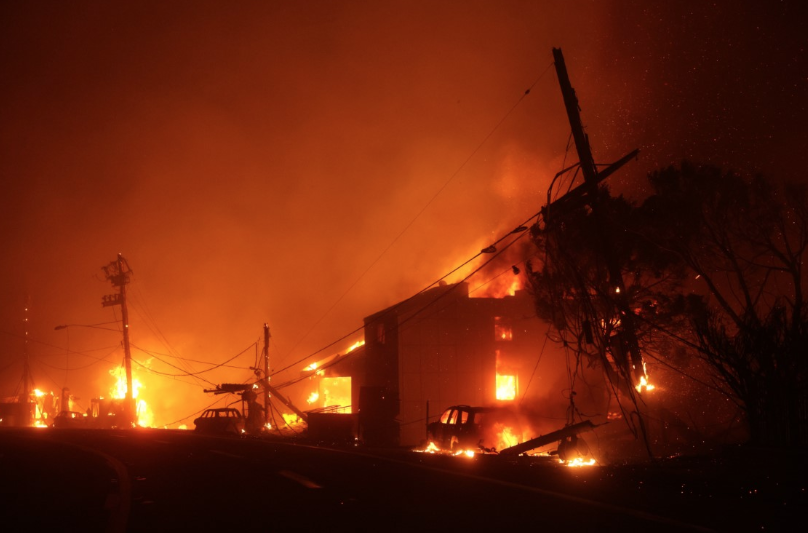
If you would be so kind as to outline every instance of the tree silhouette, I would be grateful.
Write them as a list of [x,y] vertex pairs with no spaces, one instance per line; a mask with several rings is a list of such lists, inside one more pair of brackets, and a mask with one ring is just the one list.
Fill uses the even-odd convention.
[[[599,217],[586,205],[552,214],[552,202],[545,211],[545,225],[533,227],[533,241],[544,255],[542,263],[529,269],[538,313],[558,329],[560,342],[590,362],[602,366],[617,397],[628,401],[631,407],[626,418],[632,430],[642,429],[642,395],[634,392],[644,374],[644,360],[634,360],[625,344],[625,326],[630,323],[642,354],[672,366],[680,366],[676,360],[685,348],[712,369],[713,382],[700,384],[722,391],[744,412],[752,443],[773,446],[805,446],[808,405],[805,384],[808,331],[802,267],[808,241],[808,212],[805,186],[777,185],[759,176],[747,177],[710,166],[684,163],[678,168],[670,167],[648,175],[654,193],[638,207],[621,197],[614,197],[602,186],[596,199]],[[625,285],[620,295],[611,284],[606,258],[619,264]]]
[[649,180],[655,193],[641,207],[645,217],[644,235],[656,246],[672,253],[697,278],[690,294],[680,294],[679,308],[688,320],[698,348],[697,353],[715,372],[724,391],[745,411],[751,442],[775,447],[807,445],[806,418],[808,403],[805,387],[808,332],[808,317],[806,313],[803,264],[808,244],[808,206],[805,185],[785,184],[779,186],[760,176],[747,177],[713,167],[683,163],[680,168],[670,167],[651,174]]

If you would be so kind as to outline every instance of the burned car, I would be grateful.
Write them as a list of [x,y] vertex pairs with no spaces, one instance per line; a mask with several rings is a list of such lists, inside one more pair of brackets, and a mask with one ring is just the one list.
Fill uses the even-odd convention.
[[239,435],[244,432],[245,424],[245,419],[237,409],[233,408],[206,409],[202,415],[194,420],[195,427],[195,431],[200,433],[217,434],[228,434]]
[[585,432],[592,431],[596,426],[589,421],[566,425],[556,430],[539,436],[529,437],[531,433],[535,435],[524,417],[509,407],[471,407],[467,405],[457,405],[448,408],[443,412],[438,421],[428,424],[428,440],[440,449],[454,453],[462,451],[479,451],[515,456],[558,442],[557,449],[549,454],[556,455],[564,462],[579,458],[591,458],[591,453],[585,442],[579,435]]
[[442,413],[438,421],[427,424],[428,439],[441,449],[454,451],[464,449],[486,449],[486,444],[491,447],[492,443],[484,443],[488,429],[496,423],[500,423],[514,419],[514,414],[506,408],[494,407],[473,407],[466,405],[457,405],[448,408]]

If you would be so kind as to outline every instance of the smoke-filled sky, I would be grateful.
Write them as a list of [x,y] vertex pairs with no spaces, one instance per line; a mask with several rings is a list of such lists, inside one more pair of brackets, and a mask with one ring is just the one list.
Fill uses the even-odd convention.
[[[639,147],[641,156],[609,180],[614,190],[639,197],[646,172],[686,158],[801,180],[807,162],[808,83],[806,11],[801,2],[587,0],[222,2],[197,0],[165,2],[4,2],[0,8],[0,237],[0,397],[13,394],[21,378],[23,354],[28,351],[37,387],[57,391],[66,384],[86,407],[90,398],[108,394],[113,381],[108,372],[123,359],[119,333],[77,326],[55,331],[59,324],[91,325],[120,319],[118,307],[101,307],[101,297],[114,291],[100,269],[122,252],[134,272],[129,289],[133,358],[167,375],[180,373],[140,350],[151,351],[175,365],[200,371],[210,366],[174,358],[221,363],[260,339],[265,321],[271,328],[270,358],[276,370],[296,361],[363,325],[362,318],[419,291],[538,211],[554,174],[577,158],[567,148],[569,128],[552,62],[552,47],[562,48],[597,162],[608,163]],[[202,392],[205,382],[146,373],[134,365],[160,425],[182,418],[216,399]],[[214,383],[248,380],[256,349],[244,355],[203,376]],[[341,352],[360,337],[354,335],[317,356]],[[470,281],[473,288],[499,272],[489,272]]]

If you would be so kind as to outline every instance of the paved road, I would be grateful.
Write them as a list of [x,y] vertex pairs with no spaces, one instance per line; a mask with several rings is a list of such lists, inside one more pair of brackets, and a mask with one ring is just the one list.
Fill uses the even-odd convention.
[[124,531],[152,533],[162,531],[508,531],[738,531],[737,526],[709,513],[695,512],[691,506],[642,494],[642,486],[628,489],[625,480],[610,485],[604,469],[572,470],[544,462],[505,459],[497,456],[478,456],[472,459],[418,454],[412,452],[325,448],[273,440],[202,436],[191,432],[164,430],[80,430],[29,429],[0,431],[0,531]]

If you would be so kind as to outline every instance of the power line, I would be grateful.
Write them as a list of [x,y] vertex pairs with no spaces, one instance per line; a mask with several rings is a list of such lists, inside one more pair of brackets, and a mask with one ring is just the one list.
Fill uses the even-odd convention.
[[[530,221],[539,216],[540,212],[537,212],[529,217],[521,224],[497,240],[491,245],[476,254],[451,271],[430,284],[415,294],[400,302],[391,307],[390,310],[400,307],[419,295],[427,291],[464,266],[493,249],[495,250],[496,246],[513,234],[519,234],[519,236],[499,251],[481,266],[465,277],[462,281],[465,281],[481,270],[502,253],[525,235],[528,228],[526,226]],[[286,366],[271,373],[272,377],[290,368],[299,364],[331,347],[364,329],[364,324],[325,346]]]
[[[513,112],[529,94],[555,63],[551,62],[534,82],[524,92],[498,122],[470,153],[466,158],[416,214],[345,291],[286,353],[280,360],[285,360],[300,344],[325,318],[388,252],[424,213],[436,199],[461,172]],[[284,368],[285,369],[298,363],[294,363]]]
[[[183,374],[176,374],[178,375],[164,373],[152,370],[153,372],[173,377],[195,377],[199,375],[216,369],[235,359],[246,352],[248,350],[253,347],[254,344],[252,344],[237,354],[227,360],[208,369],[192,373],[190,373],[160,358],[155,354],[139,347],[133,344],[135,348],[143,352],[176,369],[183,371]],[[197,378],[207,382],[215,386],[215,384],[204,378]],[[236,367],[242,369],[246,369],[243,367]]]
[[194,377],[195,378],[206,382],[216,387],[216,384],[204,378],[198,377],[188,373],[183,369],[172,364],[141,348],[133,344],[132,346],[141,351],[168,365],[182,372],[184,372],[184,376]]
[[[186,358],[164,353],[151,351],[147,352],[139,348],[137,348],[151,355],[158,355],[191,362],[213,366],[214,368],[225,367],[239,369],[246,369],[249,367],[230,365],[223,363],[214,363]],[[242,354],[252,347],[258,345],[257,341],[229,360],[228,361]],[[201,371],[204,372],[210,370],[210,369]]]
[[[496,245],[511,235],[518,232],[519,235],[497,252],[489,259],[471,273],[460,281],[465,282],[488,265],[524,236],[527,228],[523,225],[534,218],[539,214],[535,214],[526,220],[525,223],[519,226],[495,242]],[[397,330],[401,328],[408,322],[418,316],[424,311],[455,290],[460,285],[458,283],[439,295],[396,325]],[[310,357],[363,329],[364,325],[314,353],[280,370],[276,371],[273,375],[277,374],[297,364],[301,363]],[[396,309],[426,291],[448,275],[448,274],[418,293],[400,302],[389,309],[390,310]],[[299,382],[307,378],[309,376],[302,376],[289,380],[275,387],[279,389],[286,387]],[[324,365],[318,369],[323,370],[341,361],[343,358],[336,358]],[[488,250],[496,248],[493,244],[483,251],[488,254]],[[480,256],[483,252],[475,255],[475,258]]]

